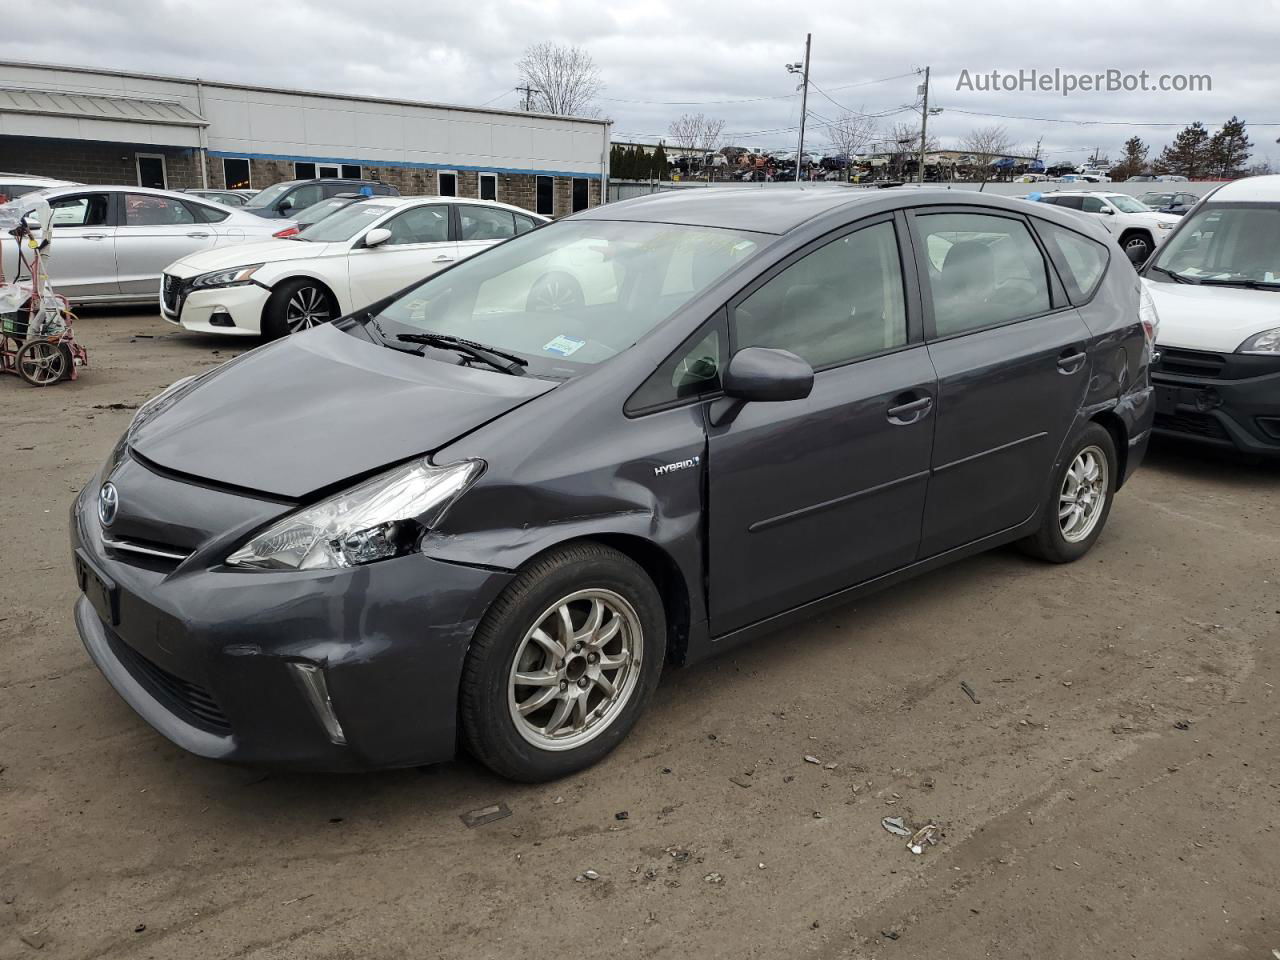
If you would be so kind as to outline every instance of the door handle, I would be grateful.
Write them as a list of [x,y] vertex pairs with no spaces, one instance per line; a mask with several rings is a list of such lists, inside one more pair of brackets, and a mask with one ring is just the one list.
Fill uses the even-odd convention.
[[108,237],[105,235],[98,235],[83,235],[82,238],[88,240],[102,240]]
[[889,421],[896,425],[907,425],[915,423],[922,419],[930,413],[933,403],[933,398],[928,395],[889,407],[885,414]]
[[1074,374],[1082,368],[1087,357],[1085,352],[1072,348],[1060,354],[1057,362],[1058,372],[1068,375]]
[[452,256],[444,254],[440,254],[433,258],[431,262],[434,263],[443,263],[452,262],[455,258]]
[[190,232],[186,235],[191,238],[198,238],[202,239],[207,238],[211,235],[206,232]]

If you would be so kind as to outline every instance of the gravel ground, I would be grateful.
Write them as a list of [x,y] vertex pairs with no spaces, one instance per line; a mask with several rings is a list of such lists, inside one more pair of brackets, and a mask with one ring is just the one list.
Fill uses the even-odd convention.
[[[143,399],[171,381],[253,345],[180,334],[153,315],[96,311],[77,327],[93,361],[79,382],[38,390],[2,377],[0,497],[5,535],[0,600],[0,957],[308,958],[601,956],[659,958],[1268,958],[1280,944],[1280,764],[1277,760],[1280,606],[1280,470],[1190,449],[1158,449],[1117,501],[1104,536],[1087,559],[1052,568],[1005,549],[962,563],[691,669],[668,671],[649,716],[607,761],[577,777],[540,787],[503,783],[467,759],[433,768],[367,776],[302,776],[223,766],[183,754],[138,719],[91,666],[74,632],[65,513]],[[880,825],[890,816],[941,826],[942,841],[917,857]],[[459,814],[500,801],[511,817],[468,830]]]

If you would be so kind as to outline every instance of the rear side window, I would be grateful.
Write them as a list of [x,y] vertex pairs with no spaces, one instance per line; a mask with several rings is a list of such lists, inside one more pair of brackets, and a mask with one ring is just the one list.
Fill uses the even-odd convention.
[[951,336],[1045,313],[1051,308],[1047,265],[1027,226],[1019,219],[985,214],[947,213],[918,215],[914,222],[923,242],[937,338]]
[[529,231],[535,228],[539,223],[532,218],[518,214],[514,214],[516,234],[521,234]]
[[170,226],[196,223],[196,218],[187,205],[177,200],[162,196],[130,193],[124,195],[125,226]]
[[836,365],[904,345],[907,338],[903,279],[894,226],[884,221],[837,238],[794,262],[743,300],[732,312],[735,350],[751,345],[792,351],[816,368]]
[[500,208],[491,208],[468,205],[461,205],[458,210],[460,223],[460,240],[500,240],[515,236],[514,218],[511,212]]
[[1072,301],[1079,303],[1091,298],[1103,276],[1110,258],[1110,252],[1104,245],[1066,228],[1043,221],[1037,221],[1036,226],[1041,236],[1057,247],[1061,255],[1060,267],[1065,266],[1065,270],[1060,270]]
[[216,207],[212,205],[189,203],[187,205],[193,212],[197,220],[207,223],[216,223],[224,220],[231,214],[228,209]]

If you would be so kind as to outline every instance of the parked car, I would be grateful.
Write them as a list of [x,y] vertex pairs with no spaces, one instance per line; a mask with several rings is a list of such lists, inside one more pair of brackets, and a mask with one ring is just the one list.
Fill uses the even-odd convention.
[[1280,456],[1280,174],[1236,180],[1215,190],[1190,212],[1140,273],[1163,319],[1158,340],[1159,361],[1152,367],[1157,401],[1156,430],[1160,433],[1260,455]]
[[1187,176],[1175,175],[1160,175],[1155,177],[1156,182],[1189,182]]
[[286,238],[296,235],[303,229],[346,207],[355,202],[367,199],[364,195],[352,193],[336,195],[307,207],[293,217],[292,223],[273,233],[275,238]]
[[[449,759],[460,743],[493,770],[521,781],[561,777],[600,759],[623,739],[649,703],[665,663],[689,663],[928,569],[1011,541],[1054,563],[1081,558],[1102,533],[1115,492],[1143,459],[1152,413],[1148,372],[1156,319],[1129,264],[1102,227],[1062,210],[974,192],[813,189],[730,188],[657,194],[592,209],[526,233],[341,320],[265,346],[175,385],[142,406],[121,442],[75,501],[70,534],[81,591],[74,617],[90,655],[124,699],[171,741],[206,758],[325,769],[407,766]],[[571,247],[594,247],[617,269],[612,302],[553,308],[533,296],[538,264]],[[487,292],[517,273],[528,278],[523,310],[489,310]]]
[[324,199],[343,193],[363,193],[380,196],[400,196],[399,191],[394,186],[371,180],[326,178],[287,181],[274,184],[256,192],[245,206],[246,211],[265,218],[292,218],[293,213],[301,211]]
[[1106,228],[1126,250],[1133,250],[1140,261],[1150,254],[1165,238],[1179,220],[1178,216],[1156,212],[1132,197],[1117,193],[1074,191],[1042,194],[1039,202],[1046,203],[1097,216]]
[[[54,252],[44,262],[55,289],[74,303],[156,302],[162,270],[172,261],[200,250],[234,247],[269,237],[281,224],[183,193],[131,186],[70,186],[43,189],[20,197],[3,207],[16,215],[26,213],[28,201],[38,196],[50,202],[56,239]],[[6,276],[13,277],[17,266],[17,248],[13,243],[0,244],[0,266]]]
[[1157,180],[1157,177],[1153,175],[1147,175],[1136,175],[1128,177],[1125,182],[1153,182]]
[[11,200],[31,192],[52,187],[74,185],[74,182],[20,174],[0,173],[0,204],[6,203]]
[[1189,193],[1147,192],[1136,198],[1142,203],[1154,210],[1179,216],[1185,215],[1200,199],[1197,195]]
[[250,197],[241,192],[233,190],[223,190],[196,188],[187,188],[179,192],[185,193],[215,202],[234,207],[242,207],[246,205]]
[[289,237],[232,249],[206,251],[177,260],[166,267],[159,296],[162,317],[195,332],[276,337],[324,323],[373,302],[496,243],[544,223],[548,219],[519,208],[493,202],[440,197],[403,198],[382,196],[355,201]]

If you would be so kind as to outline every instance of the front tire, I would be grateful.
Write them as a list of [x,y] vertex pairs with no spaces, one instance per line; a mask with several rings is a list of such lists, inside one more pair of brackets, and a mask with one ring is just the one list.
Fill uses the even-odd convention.
[[1057,563],[1072,562],[1087,553],[1099,537],[1108,518],[1118,477],[1115,445],[1111,433],[1100,424],[1090,422],[1069,445],[1067,455],[1056,471],[1037,532],[1019,543],[1025,552],[1044,560]]
[[463,741],[470,753],[496,773],[514,780],[536,782],[562,777],[598,762],[628,734],[649,702],[657,683],[665,656],[666,620],[661,596],[644,570],[624,554],[601,544],[586,542],[560,548],[530,563],[497,598],[477,628],[463,671],[460,700]]
[[305,278],[300,278],[282,283],[274,289],[263,311],[262,332],[266,338],[275,339],[326,323],[338,317],[338,306],[333,297],[325,287],[317,281]]
[[1136,231],[1123,235],[1120,243],[1126,254],[1135,249],[1141,249],[1142,253],[1140,263],[1145,262],[1154,248],[1154,243],[1150,236],[1144,232]]

